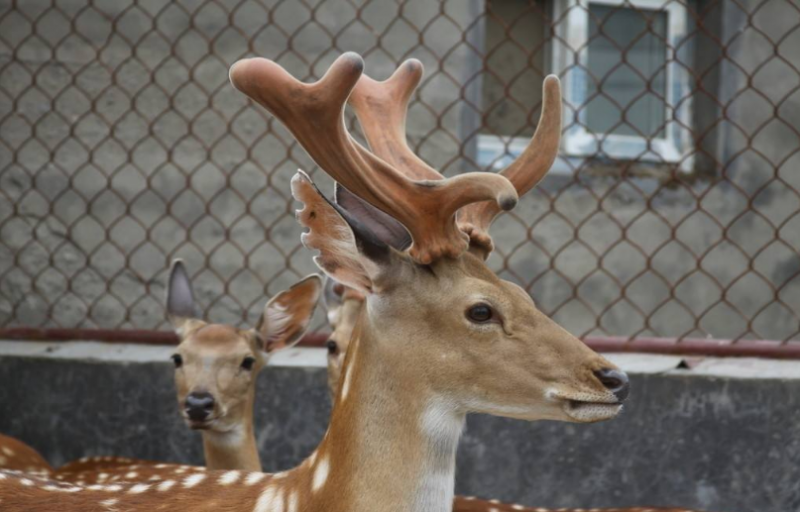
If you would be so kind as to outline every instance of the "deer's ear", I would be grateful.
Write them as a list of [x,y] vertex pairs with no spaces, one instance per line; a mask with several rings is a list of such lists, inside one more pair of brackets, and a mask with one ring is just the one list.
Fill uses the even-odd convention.
[[343,297],[346,287],[342,284],[329,277],[326,277],[324,287],[323,299],[326,308],[329,312],[340,307],[343,301]]
[[309,230],[302,235],[301,239],[306,248],[318,250],[320,254],[314,258],[315,263],[330,277],[345,285],[365,293],[374,292],[374,279],[397,259],[397,255],[390,246],[372,233],[369,228],[338,205],[331,203],[317,188],[304,172],[298,171],[292,181],[292,191],[295,198],[304,204],[304,208],[296,213],[299,222]]
[[267,304],[256,328],[263,343],[262,349],[267,352],[271,352],[292,346],[299,342],[308,327],[322,291],[322,278],[318,275],[314,274],[305,278],[291,287],[272,298]]
[[379,239],[400,252],[411,246],[412,240],[410,234],[399,221],[350,192],[338,183],[336,183],[334,197],[336,204],[346,210],[350,217],[358,221]]
[[172,262],[170,271],[167,289],[166,305],[167,315],[175,330],[179,336],[185,335],[189,326],[196,318],[196,311],[191,284],[188,274],[181,259],[177,259]]

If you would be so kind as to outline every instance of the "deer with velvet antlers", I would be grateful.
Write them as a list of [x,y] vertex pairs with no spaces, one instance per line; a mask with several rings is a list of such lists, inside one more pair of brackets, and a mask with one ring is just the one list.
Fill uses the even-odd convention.
[[[627,376],[539,311],[524,290],[499,278],[483,263],[492,246],[487,230],[496,213],[514,207],[519,194],[533,187],[551,165],[558,144],[559,120],[546,118],[559,84],[554,77],[546,80],[544,117],[530,146],[502,175],[475,173],[445,179],[408,151],[404,138],[405,107],[370,102],[369,95],[354,90],[362,74],[363,62],[356,54],[345,54],[314,84],[302,84],[275,63],[260,58],[241,61],[231,69],[232,84],[278,117],[324,171],[347,190],[340,190],[341,204],[330,203],[301,171],[292,182],[293,195],[305,205],[297,217],[309,231],[302,237],[306,246],[320,252],[315,261],[330,276],[364,294],[366,299],[353,332],[327,433],[316,450],[299,466],[283,473],[197,472],[181,478],[154,483],[76,486],[0,472],[0,504],[5,510],[48,511],[58,508],[83,511],[226,510],[261,512],[355,512],[392,511],[443,512],[452,510],[456,447],[467,413],[485,413],[528,420],[549,419],[583,423],[610,419],[618,414],[628,393]],[[342,113],[350,95],[373,151],[361,147],[346,131]],[[414,62],[400,72],[418,73]]]

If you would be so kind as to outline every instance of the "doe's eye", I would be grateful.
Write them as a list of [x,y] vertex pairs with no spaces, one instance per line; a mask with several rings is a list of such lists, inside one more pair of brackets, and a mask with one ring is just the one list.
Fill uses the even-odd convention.
[[252,370],[253,367],[256,361],[254,357],[248,356],[246,357],[245,357],[241,365],[242,368],[248,371]]
[[471,306],[467,311],[466,315],[469,320],[475,323],[485,323],[489,321],[493,318],[494,314],[492,309],[489,305],[482,303]]
[[326,342],[326,346],[330,355],[335,355],[338,351],[338,345],[336,341],[332,339],[330,339]]
[[183,362],[182,356],[179,354],[172,354],[171,358],[174,364],[175,368],[179,368],[182,366]]

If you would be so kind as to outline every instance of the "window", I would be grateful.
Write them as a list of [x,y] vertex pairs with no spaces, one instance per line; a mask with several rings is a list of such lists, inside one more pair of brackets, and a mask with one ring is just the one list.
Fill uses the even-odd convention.
[[691,44],[686,44],[688,19],[685,5],[669,0],[557,0],[554,13],[556,38],[553,44],[553,69],[562,77],[565,105],[563,151],[570,157],[600,156],[615,159],[632,159],[662,163],[679,163],[682,169],[691,170],[691,98],[687,67],[691,65]]
[[[552,171],[570,173],[586,159],[615,160],[636,160],[642,162],[678,164],[682,170],[691,170],[693,165],[691,132],[692,106],[688,69],[691,65],[693,48],[688,39],[688,15],[685,5],[669,0],[555,0],[552,5],[553,35],[544,59],[528,55],[512,60],[510,50],[500,56],[516,69],[512,86],[505,89],[519,97],[520,77],[531,80],[524,85],[527,100],[509,99],[505,118],[498,115],[497,87],[492,87],[492,77],[503,75],[492,68],[489,59],[484,88],[485,127],[490,134],[482,134],[478,141],[478,160],[481,165],[504,166],[518,155],[528,143],[531,129],[519,129],[521,108],[527,101],[537,105],[541,98],[541,76],[526,76],[518,71],[526,65],[521,59],[526,57],[534,69],[547,62],[551,71],[561,76],[564,99],[564,136],[562,140],[562,154]],[[491,16],[487,24],[487,55],[497,60],[500,47],[492,38],[493,26]],[[527,37],[537,44],[544,37],[545,23],[527,24]],[[504,25],[517,49],[523,41],[508,28],[518,30],[523,17],[517,13],[516,21]],[[516,4],[512,0],[493,5]],[[500,40],[505,34],[501,33],[494,38]]]

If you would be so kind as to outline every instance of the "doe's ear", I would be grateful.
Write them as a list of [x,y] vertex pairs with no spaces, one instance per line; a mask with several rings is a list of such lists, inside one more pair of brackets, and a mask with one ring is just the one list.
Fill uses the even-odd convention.
[[256,328],[264,344],[262,348],[267,352],[271,352],[292,346],[299,342],[308,327],[322,291],[322,278],[318,275],[314,274],[305,278],[291,287],[272,298],[267,304]]
[[343,295],[346,287],[342,284],[327,276],[325,280],[323,298],[326,308],[330,310],[341,306],[343,299]]
[[375,278],[398,257],[391,247],[371,232],[369,228],[341,207],[329,201],[316,187],[306,173],[299,171],[292,180],[292,192],[295,198],[304,204],[304,208],[297,211],[297,217],[300,223],[309,230],[300,237],[306,248],[318,250],[320,254],[314,258],[315,263],[329,276],[341,283],[364,293],[372,293]]
[[174,259],[171,266],[167,289],[166,305],[167,315],[174,328],[179,335],[185,334],[187,324],[196,318],[196,311],[190,279],[181,259]]

